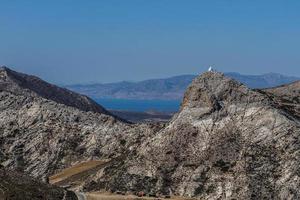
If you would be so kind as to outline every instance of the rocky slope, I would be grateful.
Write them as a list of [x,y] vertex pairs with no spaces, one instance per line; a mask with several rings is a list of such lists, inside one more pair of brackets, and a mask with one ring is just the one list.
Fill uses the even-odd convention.
[[113,164],[104,170],[105,174],[98,179],[98,189],[102,187],[126,191],[142,190],[151,193],[170,193],[178,195],[197,197],[204,199],[300,199],[299,189],[300,185],[299,169],[300,159],[300,124],[297,113],[284,109],[280,104],[280,97],[274,97],[274,94],[258,90],[252,90],[236,81],[216,72],[209,72],[197,77],[188,88],[185,94],[180,111],[169,123],[166,127],[142,144],[131,156]]
[[[0,91],[0,161],[7,167],[21,170],[36,177],[45,177],[61,171],[50,179],[62,185],[72,183],[74,188],[89,191],[109,190],[113,191],[136,192],[143,191],[149,194],[159,193],[193,197],[204,199],[299,199],[300,179],[299,175],[300,153],[300,125],[297,99],[298,83],[278,88],[259,90],[252,90],[238,82],[217,72],[207,72],[196,78],[188,88],[184,96],[180,110],[167,125],[159,124],[128,124],[104,113],[88,112],[54,101],[28,89],[10,89],[19,87],[12,83],[9,89]],[[7,80],[4,75],[1,80]]]
[[[6,68],[2,68],[0,82],[1,87],[0,94],[0,162],[8,168],[21,170],[28,174],[35,177],[44,178],[62,169],[81,161],[107,159],[117,157],[124,153],[129,147],[134,148],[139,145],[139,140],[145,136],[154,134],[157,126],[151,126],[146,124],[138,126],[126,123],[108,114],[102,107],[83,97],[48,84],[36,78],[14,72]],[[46,96],[52,92],[62,96],[53,98]],[[76,97],[71,105],[69,103],[73,97]],[[82,104],[78,103],[83,99]],[[47,94],[42,91],[47,90]],[[32,79],[36,81],[27,81]],[[89,110],[93,112],[85,112]]]
[[300,103],[300,81],[297,81],[292,83],[283,85],[280,86],[267,89],[263,90],[265,91],[273,94],[277,96],[277,97],[289,99],[293,101],[295,103]]
[[0,91],[11,92],[18,95],[21,95],[25,93],[29,93],[33,96],[39,96],[46,99],[51,100],[57,103],[62,104],[76,108],[83,111],[90,111],[99,113],[110,114],[104,108],[93,101],[93,100],[86,96],[81,95],[66,89],[55,86],[44,81],[37,77],[16,72],[4,66],[5,67],[0,67]]
[[14,171],[5,170],[4,168],[0,168],[0,199],[3,200],[46,200],[44,199],[51,200],[57,200],[61,199],[70,200],[77,200],[76,196],[73,192],[65,190],[61,188],[47,184],[41,182],[33,179],[18,172]]
[[292,113],[297,116],[299,120],[300,116],[300,81],[298,81],[293,83],[284,85],[277,87],[262,90],[267,93],[266,94],[270,96],[270,98],[276,99],[277,103],[280,107],[288,112]]

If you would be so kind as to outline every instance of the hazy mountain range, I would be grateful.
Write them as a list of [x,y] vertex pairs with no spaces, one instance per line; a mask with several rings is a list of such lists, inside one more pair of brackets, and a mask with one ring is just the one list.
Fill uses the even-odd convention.
[[[107,98],[112,99],[124,99],[147,100],[157,99],[168,100],[178,100],[182,99],[184,92],[188,86],[197,75],[182,75],[163,79],[151,79],[143,81],[137,82],[130,82],[126,81],[113,83],[100,84],[82,84],[70,85],[64,86],[69,89],[86,95],[95,99]],[[265,88],[277,86],[284,84],[290,83],[300,79],[299,77],[286,76],[281,74],[271,73],[260,75],[244,75],[237,73],[233,72],[225,73],[226,76],[233,78],[243,83],[251,88]]]

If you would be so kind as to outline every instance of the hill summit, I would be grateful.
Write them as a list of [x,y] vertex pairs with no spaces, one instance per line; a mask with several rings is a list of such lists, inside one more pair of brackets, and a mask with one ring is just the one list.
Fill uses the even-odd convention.
[[[299,169],[300,157],[300,124],[297,113],[290,109],[285,109],[281,97],[270,91],[256,90],[250,89],[240,83],[217,72],[207,72],[197,77],[188,88],[184,96],[180,112],[175,115],[165,128],[161,130],[155,135],[142,143],[135,156],[127,158],[126,164],[114,170],[115,174],[111,174],[106,177],[113,177],[109,182],[110,187],[119,190],[132,190],[132,185],[138,184],[137,188],[152,193],[160,193],[194,197],[202,199],[297,199],[300,194],[298,189],[300,185]],[[298,86],[296,91],[300,91]]]

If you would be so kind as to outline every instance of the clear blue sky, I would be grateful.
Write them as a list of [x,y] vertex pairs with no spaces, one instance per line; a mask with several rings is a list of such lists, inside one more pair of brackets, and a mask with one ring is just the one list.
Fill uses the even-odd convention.
[[157,77],[165,77],[182,74],[194,74],[201,73],[210,65],[214,65],[220,71],[233,71],[248,74],[260,74],[268,72],[276,72],[291,75],[300,76],[300,0],[206,0],[68,0],[0,0],[0,65],[6,65],[23,72],[37,75],[51,82],[65,84],[71,83],[108,82],[123,80],[140,80]]

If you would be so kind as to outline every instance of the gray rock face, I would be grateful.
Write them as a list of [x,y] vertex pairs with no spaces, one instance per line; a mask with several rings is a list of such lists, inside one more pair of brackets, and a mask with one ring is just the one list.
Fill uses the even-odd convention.
[[[17,167],[23,167],[25,171],[36,177],[53,174],[56,170],[64,168],[71,165],[75,162],[91,159],[99,159],[118,156],[127,147],[137,145],[136,140],[144,135],[150,134],[151,130],[149,132],[146,124],[138,127],[122,122],[110,116],[102,114],[90,112],[86,112],[38,97],[32,97],[16,95],[6,92],[0,92],[0,106],[1,110],[0,117],[0,146],[6,158],[2,159],[5,165],[12,168]],[[120,145],[121,140],[126,140],[126,144]]]
[[[10,73],[15,73],[6,68],[0,71],[0,84],[1,88],[0,93],[0,161],[8,168],[21,170],[34,177],[43,178],[52,174],[77,162],[94,159],[104,159],[117,157],[124,153],[128,147],[134,148],[140,144],[137,141],[147,135],[154,134],[152,129],[147,125],[136,126],[123,122],[112,116],[107,115],[106,111],[102,112],[95,112],[102,107],[95,104],[89,108],[89,104],[81,103],[86,107],[82,109],[76,107],[77,103],[86,98],[70,92],[70,96],[66,95],[55,98],[63,101],[63,103],[59,103],[51,98],[46,98],[44,94],[41,95],[39,83],[43,82],[41,87],[47,86],[49,92],[58,90],[57,95],[61,89],[57,88],[34,78],[38,83],[35,87],[31,81],[27,84],[26,80],[29,79],[26,74],[20,78],[14,78],[18,75],[10,75]],[[73,97],[77,97],[73,106],[64,103],[69,101]],[[93,110],[89,112],[83,111],[86,108]],[[68,92],[62,89],[63,93]]]
[[300,118],[300,81],[298,81],[293,83],[263,90],[268,96],[276,101],[278,106],[282,109],[285,110],[293,115],[297,115],[298,119]]
[[87,191],[95,190],[144,191],[148,193],[159,193],[195,197],[203,199],[299,199],[300,176],[300,126],[297,97],[283,91],[295,90],[295,95],[300,89],[297,85],[277,89],[263,90],[252,90],[220,73],[214,72],[207,72],[196,78],[186,91],[180,110],[166,126],[160,125],[143,124],[137,125],[124,123],[113,117],[102,113],[88,112],[62,104],[38,95],[34,95],[26,90],[1,90],[0,95],[0,154],[3,165],[12,168],[16,168],[37,177],[41,177],[52,174],[77,162],[95,159],[110,159],[106,164],[94,170],[87,176],[81,188]]
[[296,113],[286,111],[279,106],[279,98],[270,98],[271,93],[267,94],[263,91],[254,91],[235,81],[226,77],[222,73],[210,72],[197,77],[189,87],[184,97],[180,112],[171,120],[167,126],[153,137],[143,143],[137,150],[136,157],[120,167],[115,167],[120,170],[118,175],[113,177],[110,184],[118,190],[134,190],[138,185],[140,190],[152,192],[172,193],[178,195],[197,197],[204,199],[300,199],[299,189],[300,185],[299,169],[300,159],[300,124]]
[[107,114],[110,114],[104,108],[93,101],[93,100],[86,96],[78,94],[69,90],[62,88],[56,86],[48,83],[42,80],[37,77],[24,74],[14,71],[6,67],[0,67],[0,91],[12,92],[13,93],[19,95],[26,93],[31,93],[32,96],[39,96],[46,99],[51,100],[58,103],[77,108],[83,111],[89,111]]

